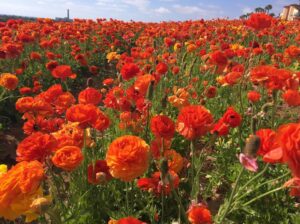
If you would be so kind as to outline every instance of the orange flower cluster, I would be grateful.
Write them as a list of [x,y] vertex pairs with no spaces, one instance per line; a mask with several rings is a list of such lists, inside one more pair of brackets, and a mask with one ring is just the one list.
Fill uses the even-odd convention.
[[102,131],[108,128],[109,124],[109,119],[99,108],[92,104],[78,104],[70,107],[66,112],[66,119],[72,122],[78,122],[81,128],[86,128],[89,126],[93,127],[100,131]]
[[44,172],[42,164],[37,161],[32,161],[30,162],[24,161],[19,163],[8,171],[8,172],[0,176],[0,216],[10,220],[15,220],[18,216],[24,215],[27,217],[26,221],[30,222],[38,217],[31,208],[31,203],[38,197],[42,196],[42,192],[38,190],[41,183],[44,177]]

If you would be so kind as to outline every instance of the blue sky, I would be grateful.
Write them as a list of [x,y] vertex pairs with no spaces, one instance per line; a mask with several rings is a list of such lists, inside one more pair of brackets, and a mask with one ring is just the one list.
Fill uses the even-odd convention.
[[237,18],[244,13],[249,12],[257,7],[263,7],[268,4],[273,5],[273,11],[276,15],[279,14],[283,6],[288,4],[297,3],[297,0],[210,0],[136,0],[76,0],[0,0],[0,14],[10,14],[27,16],[44,17],[53,18],[66,16],[66,8],[70,9],[71,18],[112,18],[125,20],[148,21],[166,21],[171,20],[176,21],[180,20],[199,19],[223,18],[227,17],[232,18]]

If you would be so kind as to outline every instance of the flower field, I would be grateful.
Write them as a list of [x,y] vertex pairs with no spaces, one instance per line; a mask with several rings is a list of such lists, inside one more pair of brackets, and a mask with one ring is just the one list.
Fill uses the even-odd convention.
[[263,13],[254,13],[246,20],[221,20],[149,23],[99,19],[95,21],[78,19],[71,22],[59,22],[48,19],[39,19],[35,21],[9,20],[0,24],[0,136],[7,136],[13,128],[20,132],[12,152],[5,146],[6,139],[1,137],[0,152],[0,223],[107,224],[160,224],[177,223],[188,224],[267,223],[300,224],[300,26],[300,21],[281,21]]

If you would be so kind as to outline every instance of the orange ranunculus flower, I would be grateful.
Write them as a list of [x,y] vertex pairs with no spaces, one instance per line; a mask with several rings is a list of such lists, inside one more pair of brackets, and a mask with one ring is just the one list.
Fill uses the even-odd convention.
[[155,80],[154,76],[153,76],[149,74],[145,74],[147,75],[139,76],[137,77],[135,82],[134,85],[134,90],[138,91],[141,95],[145,96],[148,90],[150,83]]
[[297,90],[288,90],[284,92],[282,96],[285,102],[290,106],[300,106],[300,92]]
[[55,107],[55,112],[59,114],[63,114],[66,110],[76,102],[76,100],[73,95],[69,92],[65,92],[57,96],[57,97],[52,103]]
[[18,82],[19,81],[17,77],[17,76],[14,75],[9,73],[2,73],[0,77],[0,86],[2,86],[8,90],[13,90],[17,88]]
[[167,116],[163,115],[158,115],[151,118],[151,122],[150,127],[153,134],[158,138],[162,138],[169,139],[173,138],[175,131],[175,125],[173,121]]
[[300,123],[288,123],[290,124],[285,124],[279,127],[272,146],[272,149],[270,150],[264,155],[263,160],[266,162],[274,163],[275,162],[287,163],[292,172],[294,177],[300,177]]
[[45,91],[39,94],[38,97],[44,99],[46,102],[51,103],[55,101],[60,95],[64,93],[61,85],[59,84],[54,84]]
[[109,63],[114,60],[119,60],[120,56],[121,55],[117,54],[117,52],[111,52],[107,54],[106,59],[108,60],[108,64]]
[[233,107],[228,107],[222,118],[221,118],[223,122],[227,124],[231,127],[233,127],[231,128],[237,127],[241,124],[242,118],[240,114],[235,111]]
[[149,147],[145,141],[139,137],[135,136],[126,135],[118,138],[113,141],[110,145],[108,150],[106,156],[107,165],[109,166],[111,175],[114,177],[128,182],[141,175],[145,172],[148,168],[150,157]]
[[42,58],[41,54],[37,52],[31,52],[30,55],[30,59],[35,60],[41,60]]
[[0,215],[6,219],[13,220],[22,215],[26,215],[26,222],[30,222],[36,218],[37,218],[37,214],[34,214],[30,207],[32,202],[40,195],[41,197],[42,192],[39,188],[41,182],[44,177],[44,172],[42,164],[37,161],[32,161],[30,162],[24,161],[19,163],[15,166],[11,168],[8,172],[0,176]]
[[250,91],[247,93],[247,97],[250,102],[254,103],[260,100],[261,96],[259,92],[255,91]]
[[256,30],[260,30],[265,28],[269,28],[272,25],[273,17],[272,17],[265,13],[253,13],[246,22],[246,25],[255,29]]
[[164,156],[168,161],[168,163],[169,169],[175,171],[177,173],[179,173],[183,167],[184,164],[184,160],[182,156],[174,150],[170,149],[172,150],[165,150],[164,155]]
[[228,60],[225,54],[221,51],[214,51],[216,52],[212,52],[210,56],[210,62],[215,65],[219,66],[223,67],[221,66],[226,66],[228,62]]
[[36,132],[22,140],[19,144],[16,152],[17,156],[16,160],[19,161],[30,161],[37,160],[43,162],[47,156],[51,155],[52,152],[56,149],[57,143],[56,139],[51,135],[47,134],[44,134],[40,132]]
[[51,73],[53,77],[62,79],[63,81],[67,78],[75,79],[76,78],[76,74],[73,73],[71,67],[72,66],[66,65],[58,65],[60,66],[56,66],[51,72]]
[[270,79],[271,76],[276,72],[276,68],[272,66],[268,65],[261,65],[263,66],[258,66],[253,68],[250,73],[250,78],[252,82],[256,83],[263,82]]
[[291,124],[282,125],[277,131],[277,141],[279,144],[283,151],[283,161],[287,163],[292,172],[294,176],[299,177],[300,177],[300,123],[289,123]]
[[20,94],[22,95],[26,95],[32,93],[32,89],[29,87],[21,87],[19,90]]
[[181,108],[189,105],[190,104],[189,101],[190,95],[188,91],[186,89],[182,88],[177,89],[175,86],[173,89],[174,95],[168,97],[168,101],[174,106],[180,109]]
[[212,217],[210,212],[207,208],[207,207],[201,204],[196,204],[198,205],[192,205],[188,211],[187,213],[188,215],[188,219],[191,224],[211,224],[212,222]]
[[65,146],[57,150],[52,158],[52,161],[55,166],[60,168],[66,171],[71,171],[75,169],[79,166],[83,159],[83,156],[81,151],[79,147],[75,146]]
[[300,48],[294,45],[289,46],[285,51],[285,55],[286,53],[289,57],[293,58],[296,58],[300,56]]
[[290,188],[290,196],[292,196],[299,197],[300,195],[300,178],[298,177],[293,177],[293,178],[284,183],[283,187]]
[[274,143],[275,135],[276,137],[276,132],[270,129],[261,129],[257,131],[256,131],[255,135],[259,137],[260,139],[260,146],[257,152],[257,154],[263,156],[271,150]]
[[102,84],[105,86],[109,86],[113,84],[114,83],[114,79],[110,78],[103,80]]
[[16,103],[16,111],[17,109],[20,113],[24,113],[29,111],[33,109],[32,108],[34,102],[34,98],[32,97],[21,97],[23,98],[19,98]]
[[32,110],[31,112],[35,113],[33,114],[38,114],[44,116],[46,116],[53,115],[54,111],[52,105],[44,100],[43,99],[35,98],[32,105]]
[[163,75],[168,71],[168,67],[167,64],[163,63],[165,62],[161,62],[157,64],[156,67],[156,71],[159,75]]
[[110,173],[109,172],[109,168],[105,160],[97,160],[94,164],[90,164],[88,167],[88,182],[92,184],[101,184],[105,183],[111,179],[112,177]]
[[93,128],[97,129],[98,131],[102,131],[106,130],[109,126],[110,125],[110,121],[109,117],[102,112],[103,111],[98,110],[97,113],[97,118],[94,124],[93,123]]
[[80,104],[91,104],[98,105],[100,103],[102,96],[102,95],[99,91],[94,88],[89,87],[79,93],[78,100]]
[[66,119],[72,122],[79,122],[81,127],[84,128],[85,128],[90,125],[92,125],[96,122],[97,118],[98,110],[99,110],[95,105],[91,104],[78,104],[70,107],[66,112]]
[[[77,122],[70,122],[66,124],[63,124],[59,131],[52,133],[52,134],[56,139],[58,143],[57,148],[58,149],[63,147],[64,146],[77,146],[81,148],[83,146],[84,136],[84,130],[79,127],[79,123]],[[87,135],[86,137],[86,144],[89,145],[91,141],[89,137]]]
[[196,105],[190,105],[192,106],[187,106],[183,108],[180,112],[178,116],[176,127],[177,132],[179,133],[186,138],[190,140],[191,140],[206,134],[212,127],[213,123],[213,117],[211,113],[205,107]]
[[231,72],[225,75],[224,77],[224,81],[226,85],[231,85],[231,86],[238,83],[238,82],[241,78],[242,77],[242,73],[240,72],[233,72],[235,71]]
[[124,80],[128,80],[136,76],[140,71],[139,67],[136,64],[132,63],[126,63],[122,68],[120,72],[122,76],[122,77]]

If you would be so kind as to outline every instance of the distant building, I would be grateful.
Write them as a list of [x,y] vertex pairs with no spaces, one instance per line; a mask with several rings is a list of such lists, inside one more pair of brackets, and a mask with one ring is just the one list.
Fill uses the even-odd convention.
[[71,19],[70,18],[70,11],[71,10],[67,9],[67,17],[62,18],[58,17],[55,18],[56,21],[59,21],[70,22],[73,20]]
[[284,20],[291,21],[300,19],[300,5],[294,4],[290,4],[292,5],[285,6],[283,9],[282,13],[280,15],[281,19]]

